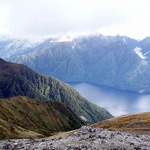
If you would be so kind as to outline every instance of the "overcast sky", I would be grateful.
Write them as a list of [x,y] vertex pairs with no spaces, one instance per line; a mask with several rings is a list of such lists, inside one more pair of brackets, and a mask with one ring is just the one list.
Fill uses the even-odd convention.
[[141,39],[147,36],[150,36],[150,0],[0,0],[0,35],[6,34],[11,36],[20,37],[26,37],[35,38],[59,35],[70,35],[87,34],[100,33],[104,35],[118,35],[116,34],[125,35],[137,39]]

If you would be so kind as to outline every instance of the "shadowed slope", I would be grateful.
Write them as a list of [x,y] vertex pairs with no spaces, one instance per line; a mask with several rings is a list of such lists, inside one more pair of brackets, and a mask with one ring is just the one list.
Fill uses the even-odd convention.
[[33,99],[31,99],[27,97],[17,96],[18,97],[14,97],[6,99],[0,99],[0,139],[9,138],[30,138],[48,136],[52,134],[53,132],[64,131],[72,130],[80,127],[85,124],[85,122],[75,115],[71,109],[62,103],[49,101],[43,102],[39,100]]

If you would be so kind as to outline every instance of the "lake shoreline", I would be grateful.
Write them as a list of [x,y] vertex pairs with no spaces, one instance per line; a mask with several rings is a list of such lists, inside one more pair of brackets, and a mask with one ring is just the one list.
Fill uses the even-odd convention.
[[129,92],[138,94],[143,95],[144,94],[148,94],[149,96],[150,93],[145,92],[141,90],[142,91],[135,91],[122,89],[109,86],[97,84],[90,82],[78,82],[74,81],[76,82],[65,82],[65,83],[70,85],[71,83],[71,85],[74,84],[84,83],[89,84],[96,86],[100,86],[106,88],[110,89],[109,88],[116,90],[118,90],[124,92]]
[[147,94],[129,91],[122,90],[101,85],[94,84],[90,84],[85,82],[67,82],[67,84],[68,84],[74,88],[77,91],[84,97],[93,103],[108,110],[114,117],[119,116],[127,114],[131,114],[150,111],[150,108],[148,107],[150,104],[150,100],[149,102],[150,96],[150,94]]

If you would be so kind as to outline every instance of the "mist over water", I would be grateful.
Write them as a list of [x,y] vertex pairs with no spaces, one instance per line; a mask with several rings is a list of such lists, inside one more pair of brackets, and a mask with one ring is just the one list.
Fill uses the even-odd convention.
[[85,83],[68,83],[84,97],[101,107],[105,108],[106,109],[114,116],[118,116],[128,114],[144,112],[149,112],[150,110],[150,94],[140,94],[140,93],[124,91],[107,87],[103,86],[101,86]]

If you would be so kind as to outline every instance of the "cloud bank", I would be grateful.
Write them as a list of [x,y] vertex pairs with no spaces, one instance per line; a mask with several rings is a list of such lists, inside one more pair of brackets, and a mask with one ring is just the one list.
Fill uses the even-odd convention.
[[[12,1],[5,0],[1,0],[0,5],[0,34],[8,34],[13,36],[34,37],[41,37],[62,35],[66,34],[85,33],[91,33],[98,32],[106,34],[130,34],[134,36],[145,36],[145,33],[150,35],[150,30],[148,30],[150,23],[145,24],[150,14],[147,6],[149,2],[148,0],[133,0],[132,2],[128,0],[95,0],[42,0],[10,0]],[[144,31],[137,32],[137,30],[141,30],[142,27]],[[149,31],[145,31],[145,27],[147,30]]]

